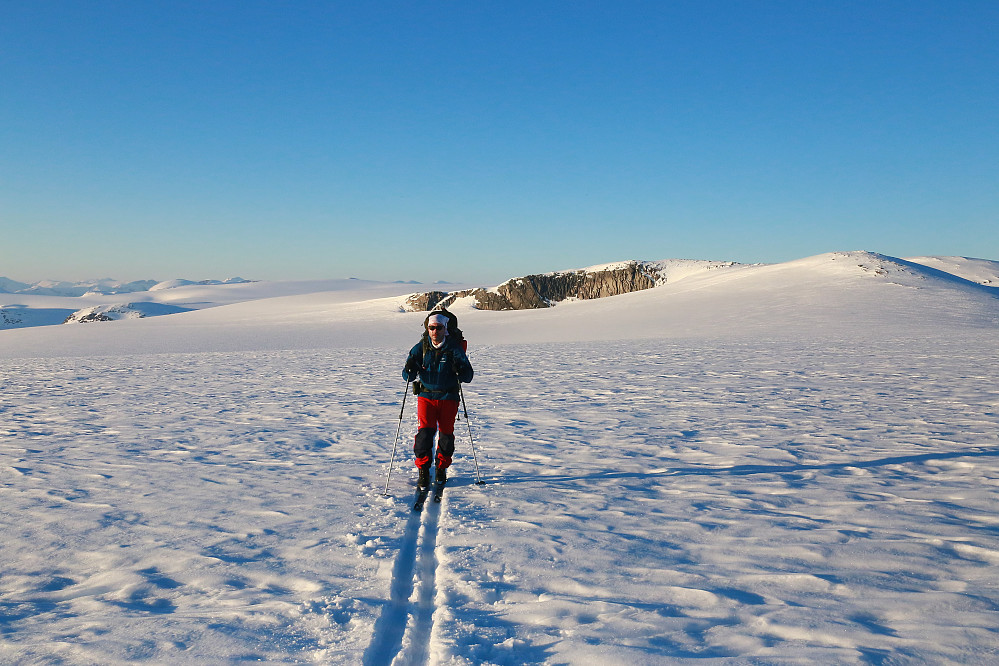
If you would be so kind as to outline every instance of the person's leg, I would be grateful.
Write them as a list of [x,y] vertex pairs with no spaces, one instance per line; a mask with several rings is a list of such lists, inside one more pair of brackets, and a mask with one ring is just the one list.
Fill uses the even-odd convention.
[[459,406],[458,401],[440,401],[437,424],[440,434],[438,438],[437,455],[436,454],[438,472],[447,469],[451,464],[455,448],[454,426]]
[[437,410],[433,401],[420,397],[418,401],[418,429],[414,441],[414,448],[415,464],[421,471],[420,477],[421,485],[424,478],[429,479],[429,470],[432,458],[434,438],[436,434]]

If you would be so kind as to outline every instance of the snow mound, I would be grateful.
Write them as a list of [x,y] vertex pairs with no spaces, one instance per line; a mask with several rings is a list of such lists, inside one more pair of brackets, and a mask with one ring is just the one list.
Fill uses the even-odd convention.
[[107,304],[85,308],[75,312],[65,319],[64,323],[88,323],[134,319],[173,314],[190,311],[190,309],[172,305],[147,302],[143,303]]

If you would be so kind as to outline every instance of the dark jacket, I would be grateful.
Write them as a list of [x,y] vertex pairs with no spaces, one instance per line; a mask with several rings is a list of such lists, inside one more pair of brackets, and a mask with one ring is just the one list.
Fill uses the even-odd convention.
[[423,386],[421,397],[439,400],[459,400],[459,382],[468,383],[473,380],[473,369],[460,343],[451,337],[447,337],[440,349],[434,349],[428,341],[422,340],[411,349],[403,370],[403,379],[410,381],[419,379]]

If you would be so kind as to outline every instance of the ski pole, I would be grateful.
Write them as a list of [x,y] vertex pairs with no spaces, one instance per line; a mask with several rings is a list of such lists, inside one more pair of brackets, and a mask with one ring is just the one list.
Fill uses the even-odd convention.
[[480,476],[474,442],[471,431],[470,424],[461,386],[461,382],[459,380],[459,394],[465,418],[466,425],[468,428],[469,439],[473,455],[473,459],[477,480],[477,485],[484,485],[485,483]]
[[399,417],[399,423],[396,434],[390,461],[390,465],[387,476],[385,488],[382,494],[384,496],[389,496],[388,492],[389,484],[394,463],[394,459],[396,454],[397,446],[401,429],[406,400],[409,392],[410,381],[407,381]]

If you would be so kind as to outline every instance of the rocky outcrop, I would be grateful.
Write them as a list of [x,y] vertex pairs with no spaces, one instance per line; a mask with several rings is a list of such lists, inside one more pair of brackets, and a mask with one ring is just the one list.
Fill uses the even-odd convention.
[[438,291],[415,294],[408,298],[406,307],[411,311],[429,310],[438,305],[448,306],[460,298],[474,297],[474,308],[485,310],[517,310],[546,308],[570,299],[593,299],[619,295],[651,288],[665,281],[657,267],[647,262],[629,261],[602,267],[573,271],[531,275],[510,280],[493,289],[480,288],[447,293]]
[[[441,291],[433,291],[413,294],[407,298],[406,307],[407,311],[429,311],[443,301],[449,298],[449,293]],[[454,298],[450,298],[449,302],[453,302]]]
[[100,312],[92,308],[79,311],[67,317],[64,323],[88,323],[99,322],[114,321],[114,318],[104,312]]

